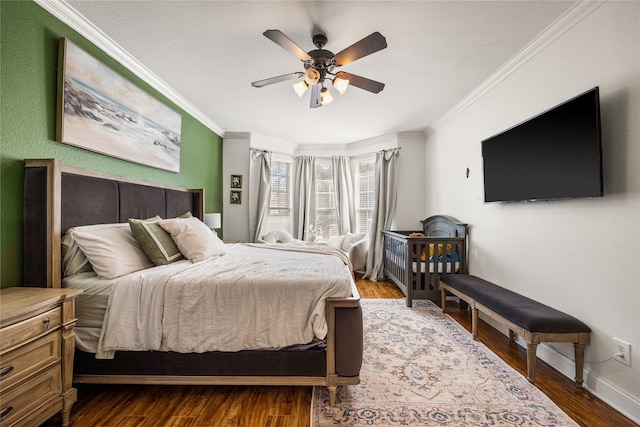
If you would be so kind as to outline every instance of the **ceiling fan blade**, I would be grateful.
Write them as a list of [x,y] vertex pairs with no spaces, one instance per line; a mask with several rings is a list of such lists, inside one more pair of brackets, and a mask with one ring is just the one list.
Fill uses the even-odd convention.
[[370,54],[374,53],[387,47],[386,38],[378,32],[375,32],[341,51],[335,55],[334,59],[336,66],[341,66],[347,64]]
[[301,48],[294,42],[283,33],[278,30],[267,30],[262,34],[289,52],[302,61],[308,61],[312,58]]
[[335,76],[344,79],[349,80],[349,85],[357,87],[368,91],[374,93],[378,93],[384,89],[385,85],[386,84],[366,78],[353,74],[346,72],[338,72]]
[[299,72],[296,72],[283,75],[270,78],[257,81],[251,83],[252,86],[258,88],[269,85],[297,78],[303,77],[305,73]]
[[312,92],[311,90],[310,108],[317,108],[322,106],[321,102],[320,89],[320,84],[316,84],[312,86],[311,85]]

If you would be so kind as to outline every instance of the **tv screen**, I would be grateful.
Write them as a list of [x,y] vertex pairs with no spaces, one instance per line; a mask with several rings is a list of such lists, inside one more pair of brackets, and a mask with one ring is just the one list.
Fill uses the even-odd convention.
[[596,87],[516,126],[482,141],[482,149],[484,176],[484,202],[507,202],[545,200],[603,196],[599,99],[599,88]]

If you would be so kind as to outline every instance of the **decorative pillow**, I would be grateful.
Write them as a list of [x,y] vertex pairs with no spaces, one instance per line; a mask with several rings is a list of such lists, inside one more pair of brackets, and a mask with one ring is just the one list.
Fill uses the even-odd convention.
[[102,278],[111,279],[154,266],[142,250],[132,233],[127,223],[79,227],[74,228],[73,236],[78,245],[91,264],[95,272]]
[[360,233],[347,233],[345,236],[341,246],[341,249],[348,252],[352,245],[364,238],[364,234]]
[[158,223],[161,218],[159,216],[147,220],[133,219],[129,219],[129,225],[134,236],[142,249],[149,259],[156,265],[165,265],[184,258],[183,255],[179,250],[168,232],[163,229]]
[[195,217],[189,218],[180,218],[160,220],[157,223],[172,236],[171,237],[182,254],[193,263],[198,262],[214,256],[224,255],[226,252],[226,248],[223,242],[201,221]]
[[341,249],[344,241],[345,236],[333,236],[335,237],[330,237],[326,242],[328,245],[338,249]]
[[290,243],[298,241],[289,233],[285,230],[273,230],[262,236],[262,241],[269,243]]

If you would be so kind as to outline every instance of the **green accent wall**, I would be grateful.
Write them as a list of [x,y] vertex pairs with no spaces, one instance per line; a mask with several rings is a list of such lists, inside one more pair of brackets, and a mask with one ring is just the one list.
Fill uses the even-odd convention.
[[[222,138],[169,100],[65,24],[31,1],[0,1],[0,154],[1,158],[0,183],[0,287],[20,286],[22,278],[22,234],[24,158],[58,158],[66,165],[184,187],[205,189],[205,212],[222,212]],[[65,37],[183,116],[182,117],[181,173],[174,173],[129,162],[56,142],[56,118],[58,45],[60,37]]]

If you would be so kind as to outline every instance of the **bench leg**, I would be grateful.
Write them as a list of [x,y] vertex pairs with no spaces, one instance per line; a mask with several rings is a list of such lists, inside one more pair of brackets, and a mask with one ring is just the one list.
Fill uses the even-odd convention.
[[442,312],[445,313],[446,313],[446,292],[441,286],[441,304]]
[[583,375],[584,355],[586,344],[574,343],[575,357],[575,363],[576,375],[575,380],[577,388],[582,388],[583,380]]
[[478,309],[474,306],[472,309],[472,336],[474,340],[478,340]]
[[533,343],[527,343],[527,378],[531,383],[535,383],[535,373],[536,361],[537,345],[539,344]]

